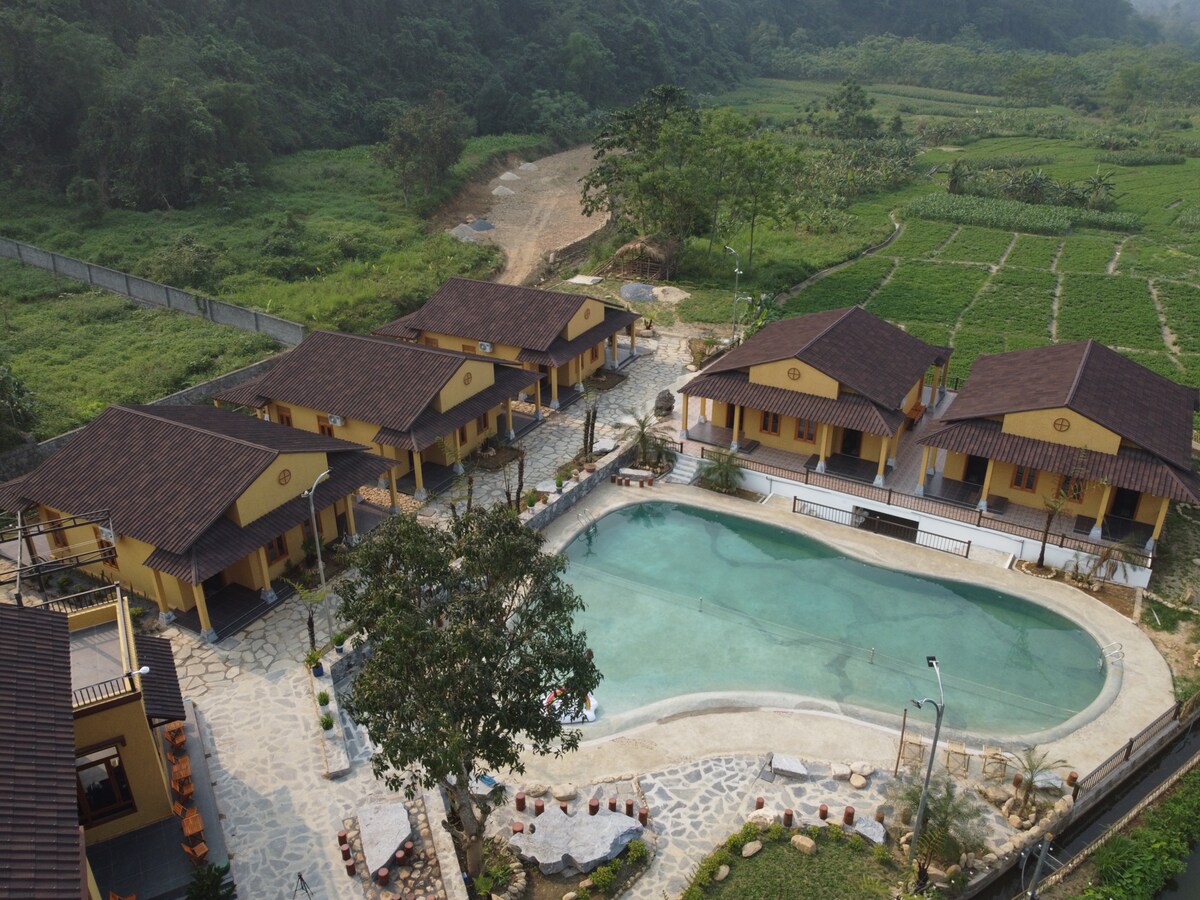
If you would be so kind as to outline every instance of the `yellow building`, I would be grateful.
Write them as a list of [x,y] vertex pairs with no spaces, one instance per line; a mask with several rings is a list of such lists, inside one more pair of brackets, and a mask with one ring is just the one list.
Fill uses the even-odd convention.
[[[883,485],[889,464],[893,466],[902,433],[924,413],[923,390],[930,367],[936,367],[932,389],[935,393],[948,365],[950,350],[928,345],[857,306],[786,319],[767,325],[744,343],[718,359],[683,388],[682,425],[684,438],[728,446],[745,454],[761,446],[797,455],[795,464]],[[691,425],[689,399],[699,399],[699,423]]]
[[[210,407],[114,406],[102,413],[61,450],[29,474],[0,486],[0,505],[10,511],[36,515],[42,523],[61,520],[60,526],[48,529],[51,557],[71,558],[87,572],[154,601],[161,611],[212,640],[265,610],[275,600],[285,568],[307,556],[311,535],[309,489],[319,480],[312,498],[321,542],[355,533],[354,494],[361,485],[371,483],[388,470],[389,462],[366,452],[362,445],[265,422],[249,416]],[[111,531],[84,514],[103,509],[111,516]]]
[[97,898],[101,896],[83,848],[131,832],[172,817],[172,802],[159,727],[185,717],[169,641],[134,634],[123,595],[112,586],[78,594],[69,601],[50,601],[37,608],[0,605],[0,711],[6,723],[0,742],[0,869],[8,897]]
[[631,353],[637,352],[634,325],[641,316],[631,311],[587,296],[452,277],[417,311],[376,330],[375,335],[512,362],[545,375],[549,383],[550,407],[558,410],[562,392],[570,388],[581,391],[584,380],[602,366],[618,367],[618,333],[625,331],[630,337]]
[[1093,539],[1122,540],[1152,550],[1161,535],[1170,500],[1200,501],[1200,488],[1192,468],[1192,421],[1198,392],[1156,374],[1093,340],[980,357],[959,394],[942,416],[939,428],[922,437],[923,455],[918,493],[922,493],[938,449],[945,451],[941,478],[977,486],[979,509],[1001,509],[1010,503],[1043,511],[1048,501],[1062,504],[1064,513],[1075,517],[1074,530]]
[[531,391],[540,410],[540,374],[484,357],[381,338],[319,331],[309,335],[265,375],[218,396],[217,401],[254,409],[261,418],[299,429],[372,446],[390,463],[385,475],[394,511],[398,488],[423,499],[427,490],[436,490],[462,469],[462,461],[490,437],[514,438],[513,398]]

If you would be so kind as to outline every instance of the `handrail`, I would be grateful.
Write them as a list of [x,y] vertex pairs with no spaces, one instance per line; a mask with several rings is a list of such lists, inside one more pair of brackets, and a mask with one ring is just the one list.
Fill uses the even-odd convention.
[[89,589],[59,598],[48,599],[39,604],[40,608],[49,609],[67,613],[76,612],[101,606],[115,604],[119,601],[120,597],[117,587],[111,584]]
[[808,515],[841,524],[870,531],[883,536],[909,541],[924,547],[965,557],[969,556],[971,542],[923,530],[918,527],[890,521],[855,511],[849,511],[803,500],[793,497],[793,512]]
[[127,674],[73,690],[72,701],[73,708],[89,705],[134,692],[136,688],[131,675]]

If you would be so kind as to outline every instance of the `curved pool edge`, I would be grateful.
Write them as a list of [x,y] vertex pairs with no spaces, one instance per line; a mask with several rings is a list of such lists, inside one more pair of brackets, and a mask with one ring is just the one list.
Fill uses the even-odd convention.
[[[924,573],[934,577],[982,585],[1017,595],[1069,619],[1102,647],[1116,640],[1124,645],[1125,660],[1109,667],[1099,696],[1084,710],[1055,728],[1004,740],[1009,744],[1039,743],[1084,774],[1175,702],[1170,671],[1150,640],[1127,618],[1072,587],[1034,578],[1005,567],[960,558],[792,513],[789,507],[750,503],[694,487],[661,484],[650,492],[635,492],[607,485],[599,488],[574,510],[545,529],[546,551],[561,552],[584,527],[582,513],[593,519],[625,507],[648,502],[672,502],[772,524],[818,540],[857,560],[894,569],[912,568],[915,560],[925,564]],[[673,722],[651,717],[601,735],[582,734],[584,747],[618,745],[624,735],[638,734],[640,742],[657,728],[676,728],[681,717],[689,721],[689,731],[704,727],[702,719],[712,720],[707,728],[725,732],[730,711],[714,712],[695,707],[676,710]],[[737,704],[740,715],[805,716],[813,714],[813,709],[796,707],[791,700],[837,710],[844,722],[891,730],[893,751],[899,723],[879,722],[885,715],[817,698],[796,698],[789,694],[788,709]],[[723,746],[744,745],[742,740],[724,741],[717,735],[705,734],[696,749],[718,754]],[[933,724],[910,714],[908,727],[929,735]],[[963,733],[977,744],[985,736]],[[786,749],[766,743],[759,750]],[[603,705],[603,685],[597,696]],[[696,695],[682,695],[666,703]],[[856,756],[849,750],[841,758]]]

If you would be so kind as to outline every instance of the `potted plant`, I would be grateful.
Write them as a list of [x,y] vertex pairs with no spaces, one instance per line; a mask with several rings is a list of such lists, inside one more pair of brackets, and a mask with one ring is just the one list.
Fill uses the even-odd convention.
[[563,477],[560,475],[556,475],[555,481],[556,489],[556,493],[562,494],[562,492],[564,481]]
[[527,509],[532,509],[537,503],[539,499],[539,495],[537,491],[531,488],[527,493],[525,499]]
[[329,713],[324,713],[320,719],[320,723],[323,730],[328,731],[332,729],[334,724],[333,716]]
[[306,663],[310,668],[314,677],[321,677],[324,673],[320,651],[313,649],[307,653],[305,659]]
[[330,700],[330,696],[327,691],[321,690],[317,696],[318,702],[321,707],[325,707],[329,705]]
[[347,635],[343,632],[339,631],[333,635],[333,643],[336,651],[339,655],[344,653],[344,647]]

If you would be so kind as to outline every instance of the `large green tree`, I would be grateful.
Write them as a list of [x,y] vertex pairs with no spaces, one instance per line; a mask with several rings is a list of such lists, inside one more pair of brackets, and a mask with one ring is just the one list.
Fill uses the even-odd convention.
[[406,199],[422,196],[443,183],[452,165],[457,161],[473,128],[473,124],[459,105],[452,101],[445,91],[434,91],[427,102],[409,107],[390,124],[386,140],[379,150],[379,160],[396,172]]
[[[366,728],[379,751],[373,760],[374,771],[392,790],[443,787],[452,801],[470,876],[481,871],[484,826],[490,807],[488,800],[471,795],[472,777],[497,770],[523,771],[522,752],[559,755],[578,747],[580,732],[564,728],[559,716],[578,715],[601,678],[586,647],[586,635],[573,625],[583,602],[562,579],[564,558],[542,552],[542,536],[524,527],[509,509],[477,507],[440,528],[424,527],[413,515],[390,518],[356,553],[357,574],[345,587],[340,615],[372,648],[348,700],[348,711]],[[561,689],[558,708],[545,702],[549,693]]]

